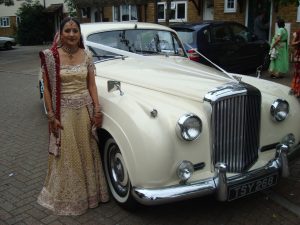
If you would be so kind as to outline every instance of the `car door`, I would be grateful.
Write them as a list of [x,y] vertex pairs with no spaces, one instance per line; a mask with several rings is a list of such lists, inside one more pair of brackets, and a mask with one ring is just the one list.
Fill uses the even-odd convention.
[[236,72],[246,72],[254,70],[263,63],[263,61],[266,51],[266,45],[265,41],[255,39],[254,35],[244,26],[240,24],[236,23],[230,23],[229,26],[232,33],[233,39],[234,42],[237,47],[237,55],[239,63],[234,66],[233,69]]
[[[208,58],[221,67],[226,70],[230,71],[233,66],[238,62],[238,53],[237,55],[238,48],[233,41],[232,36],[232,34],[229,28],[226,24],[222,23],[223,24],[214,24],[209,27],[210,37],[210,38],[208,46],[204,52],[204,53]],[[208,31],[203,30],[203,34],[204,33]]]

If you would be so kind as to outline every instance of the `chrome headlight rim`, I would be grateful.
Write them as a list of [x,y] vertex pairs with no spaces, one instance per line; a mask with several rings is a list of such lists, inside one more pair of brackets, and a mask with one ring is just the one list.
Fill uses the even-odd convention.
[[[182,115],[177,122],[176,127],[176,133],[178,137],[182,140],[189,141],[193,141],[197,139],[200,135],[202,132],[202,121],[196,114],[192,113],[185,113],[187,114]],[[198,129],[194,127],[194,131],[196,131],[196,134],[193,134],[193,136],[191,136],[191,130],[192,128],[188,126],[189,124],[193,119],[194,121],[194,122],[198,123]]]
[[[270,112],[274,121],[279,122],[280,122],[284,121],[287,117],[289,113],[289,104],[286,100],[282,99],[276,99],[272,104],[270,110]],[[286,110],[283,110],[284,109]]]

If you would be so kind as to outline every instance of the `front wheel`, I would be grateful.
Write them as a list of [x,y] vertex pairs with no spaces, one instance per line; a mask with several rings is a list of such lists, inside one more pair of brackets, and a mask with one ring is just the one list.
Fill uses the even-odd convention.
[[105,172],[108,182],[109,188],[114,198],[117,202],[121,206],[126,209],[131,210],[136,209],[137,203],[133,197],[132,198],[131,189],[132,189],[130,179],[128,174],[126,165],[123,158],[122,154],[117,144],[113,138],[109,138],[105,143],[104,152],[104,166]]
[[8,50],[12,49],[12,43],[10,42],[6,42],[5,44],[5,48]]

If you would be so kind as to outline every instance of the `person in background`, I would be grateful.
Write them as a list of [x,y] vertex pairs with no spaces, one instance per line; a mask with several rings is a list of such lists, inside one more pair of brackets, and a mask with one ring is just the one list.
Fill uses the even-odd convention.
[[96,140],[92,133],[92,128],[102,127],[102,115],[97,93],[97,89],[95,81],[95,68],[93,62],[91,53],[85,49],[83,44],[79,22],[73,18],[67,17],[61,22],[59,34],[56,35],[53,46],[49,49],[40,52],[41,64],[43,74],[44,88],[44,98],[47,111],[49,126],[49,143],[48,170],[44,185],[38,199],[38,203],[51,210],[58,215],[78,215],[82,214],[89,208],[93,208],[98,206],[99,202],[108,202],[109,196]]
[[294,48],[293,58],[294,66],[294,73],[291,85],[290,95],[294,95],[298,98],[300,98],[300,30],[299,30],[293,33],[293,39],[291,43],[291,44]]
[[266,22],[266,13],[265,11],[261,11],[257,17],[255,18],[254,23],[254,33],[258,38],[259,39],[264,40],[268,40],[268,35],[269,23]]
[[285,21],[282,19],[278,19],[277,23],[278,27],[278,29],[272,39],[271,46],[271,60],[269,68],[270,77],[274,79],[283,77],[282,75],[287,73],[289,70],[288,48],[287,43],[288,37],[288,33],[285,27]]

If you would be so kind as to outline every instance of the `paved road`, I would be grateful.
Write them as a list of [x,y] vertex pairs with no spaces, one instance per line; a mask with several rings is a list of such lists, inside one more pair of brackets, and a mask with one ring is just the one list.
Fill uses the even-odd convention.
[[[47,132],[46,119],[43,115],[41,103],[38,98],[37,82],[38,78],[38,52],[42,47],[18,47],[10,51],[0,51],[0,177],[0,225],[14,224],[19,225],[35,225],[42,224],[57,225],[66,224],[75,225],[79,224],[90,225],[172,225],[180,224],[189,225],[258,225],[278,224],[293,225],[299,224],[300,219],[297,215],[297,206],[296,211],[285,209],[294,205],[281,205],[270,199],[268,195],[260,193],[247,198],[228,203],[222,203],[215,201],[213,197],[206,197],[163,206],[143,208],[135,212],[128,212],[120,208],[113,200],[95,209],[91,209],[84,215],[75,217],[67,216],[56,216],[36,203],[37,196],[42,187],[46,173],[47,163]],[[282,181],[277,189],[270,193],[271,198],[273,193],[281,193],[278,196],[291,203],[297,189],[299,190],[299,170],[296,181],[288,180]],[[285,81],[289,83],[289,77]]]

